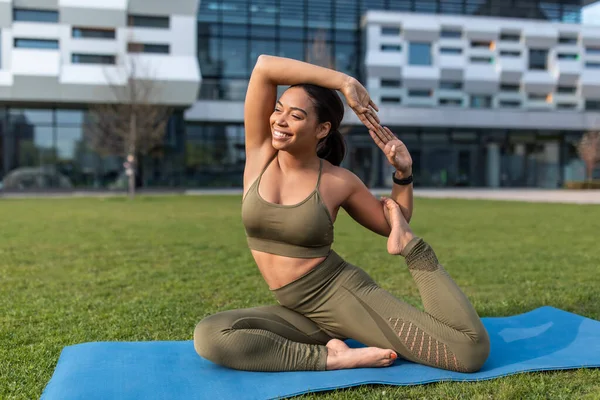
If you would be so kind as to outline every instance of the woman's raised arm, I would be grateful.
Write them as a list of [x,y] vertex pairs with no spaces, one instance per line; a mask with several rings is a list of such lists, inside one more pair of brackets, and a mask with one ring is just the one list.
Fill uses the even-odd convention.
[[340,91],[345,95],[348,103],[367,127],[374,129],[373,124],[380,122],[371,108],[378,110],[366,91],[355,78],[334,70],[291,59],[273,56],[260,55],[253,70],[246,95],[244,112],[246,143],[246,168],[252,176],[256,175],[272,155],[274,150],[271,144],[271,131],[269,120],[276,104],[277,86],[282,85],[289,86],[304,83],[312,84]]

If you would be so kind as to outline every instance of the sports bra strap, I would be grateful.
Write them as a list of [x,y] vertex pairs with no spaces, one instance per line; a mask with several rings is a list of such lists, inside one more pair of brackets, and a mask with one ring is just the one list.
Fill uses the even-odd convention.
[[264,167],[263,167],[258,179],[260,179],[262,176],[266,171],[266,170],[277,156],[278,152],[275,152],[274,156],[268,161]]
[[319,157],[320,163],[318,178],[316,186],[316,190],[320,189],[319,188],[322,172],[323,162],[324,161],[320,158]]

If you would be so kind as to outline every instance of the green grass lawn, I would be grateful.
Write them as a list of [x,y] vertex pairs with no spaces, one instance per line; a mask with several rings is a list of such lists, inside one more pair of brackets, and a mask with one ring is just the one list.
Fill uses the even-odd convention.
[[[63,346],[91,341],[191,340],[195,324],[204,316],[227,309],[273,304],[274,300],[258,272],[246,246],[240,218],[240,197],[141,197],[132,202],[123,198],[0,200],[0,399],[38,399],[50,378]],[[506,202],[416,199],[413,229],[433,246],[442,263],[471,299],[481,316],[508,316],[548,305],[600,320],[599,248],[600,206],[537,204]],[[363,387],[302,397],[323,399],[436,398],[600,398],[600,370],[575,371],[522,374],[480,383],[444,383],[410,387]],[[385,240],[354,223],[345,213],[339,213],[334,249],[349,261],[370,273],[384,288],[418,306],[418,293],[402,261],[386,254]]]

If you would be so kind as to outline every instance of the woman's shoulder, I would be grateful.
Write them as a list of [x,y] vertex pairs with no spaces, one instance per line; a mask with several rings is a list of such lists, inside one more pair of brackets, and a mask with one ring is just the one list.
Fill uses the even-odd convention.
[[332,164],[327,160],[323,160],[323,174],[325,174],[330,178],[335,181],[346,184],[355,183],[361,179],[347,168],[341,166],[337,166]]

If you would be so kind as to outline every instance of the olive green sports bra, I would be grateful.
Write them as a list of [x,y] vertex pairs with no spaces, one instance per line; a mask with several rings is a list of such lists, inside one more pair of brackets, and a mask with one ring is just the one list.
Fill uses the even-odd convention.
[[277,154],[269,161],[248,191],[242,202],[242,221],[244,225],[248,244],[251,249],[278,255],[299,258],[315,258],[328,255],[333,241],[334,230],[331,216],[319,193],[319,186],[321,177],[323,161],[320,160],[319,176],[314,191],[302,201],[294,205],[282,205],[268,202],[262,198],[258,191],[262,176]]

